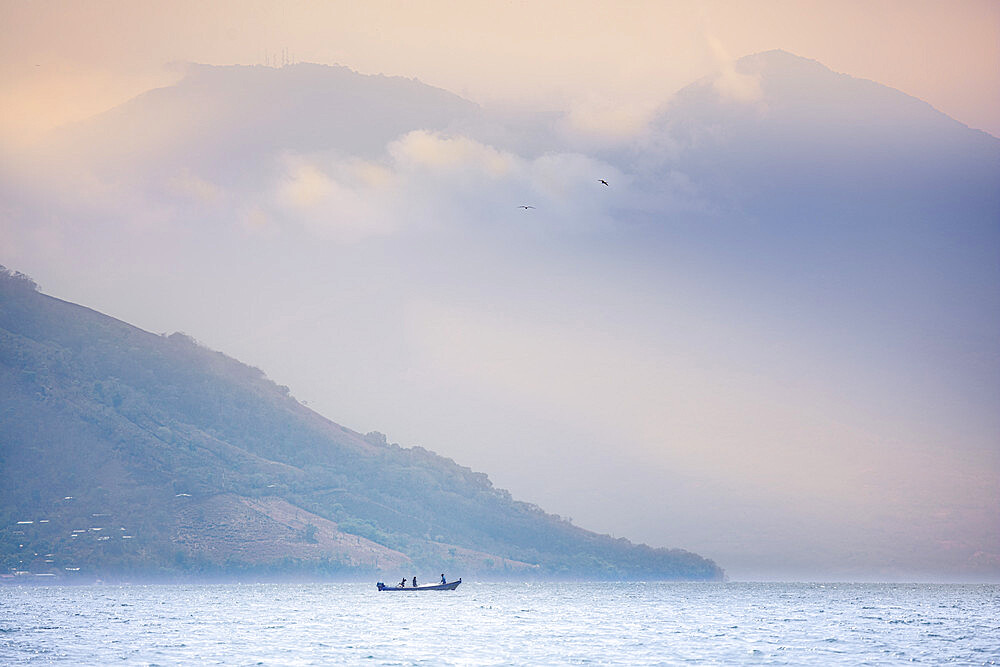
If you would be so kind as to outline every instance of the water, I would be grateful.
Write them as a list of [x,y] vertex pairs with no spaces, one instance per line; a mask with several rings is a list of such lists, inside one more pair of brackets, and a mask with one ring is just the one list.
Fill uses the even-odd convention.
[[829,584],[567,584],[545,583],[503,585],[466,582],[455,592],[378,593],[373,584],[289,584],[50,587],[0,587],[0,664],[127,665],[334,665],[507,665],[542,664],[699,665],[740,664],[783,665],[1000,664],[1000,586]]

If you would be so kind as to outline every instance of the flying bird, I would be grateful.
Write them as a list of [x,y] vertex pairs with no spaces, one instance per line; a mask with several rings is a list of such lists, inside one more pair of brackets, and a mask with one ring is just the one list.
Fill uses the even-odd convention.
[[533,209],[536,207],[529,205],[520,205],[519,208],[524,209]]
[[602,179],[598,179],[600,180],[598,181],[606,186],[609,186],[609,184],[606,180]]

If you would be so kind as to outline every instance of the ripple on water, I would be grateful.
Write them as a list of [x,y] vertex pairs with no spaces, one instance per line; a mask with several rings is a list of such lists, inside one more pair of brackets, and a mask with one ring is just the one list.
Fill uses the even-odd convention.
[[982,662],[1000,654],[1000,587],[758,584],[536,584],[491,585],[467,582],[458,591],[408,596],[379,596],[367,584],[190,586],[149,586],[0,589],[0,663],[16,665],[38,662],[69,665],[138,664],[380,664],[688,664],[757,662],[791,665],[901,664],[911,662]]

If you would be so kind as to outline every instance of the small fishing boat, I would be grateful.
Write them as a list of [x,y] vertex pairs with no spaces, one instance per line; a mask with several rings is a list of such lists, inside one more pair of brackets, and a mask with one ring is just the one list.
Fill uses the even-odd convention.
[[430,585],[426,585],[414,587],[389,586],[381,582],[376,583],[379,591],[415,592],[420,591],[445,590],[455,590],[463,580],[460,577],[458,580],[441,584]]

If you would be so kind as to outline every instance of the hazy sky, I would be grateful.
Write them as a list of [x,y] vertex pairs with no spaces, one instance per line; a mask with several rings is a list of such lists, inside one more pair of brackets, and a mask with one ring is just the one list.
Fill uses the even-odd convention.
[[[35,277],[45,292],[86,305],[155,332],[180,331],[264,371],[327,417],[359,431],[378,430],[405,446],[421,445],[489,474],[498,485],[586,527],[662,546],[690,548],[716,560],[735,577],[1000,578],[1000,398],[995,223],[958,210],[954,239],[937,223],[909,232],[903,220],[876,229],[814,225],[769,229],[753,220],[703,226],[715,203],[702,200],[690,174],[673,171],[663,183],[643,174],[677,146],[641,144],[651,118],[683,86],[711,74],[715,92],[753,112],[763,93],[756,78],[733,68],[738,56],[779,48],[925,100],[962,123],[1000,136],[1000,2],[323,2],[0,2],[0,177],[0,263]],[[47,132],[63,123],[82,121],[154,87],[173,85],[191,70],[180,63],[281,65],[286,60],[344,65],[360,73],[412,77],[479,103],[493,115],[466,125],[383,134],[361,116],[355,133],[376,148],[352,153],[305,148],[238,158],[214,146],[255,146],[263,100],[205,70],[177,89],[180,113],[147,97],[96,128],[97,143],[57,144]],[[275,105],[285,126],[322,127],[326,117],[300,108],[289,118]],[[197,97],[207,80],[221,97]],[[249,108],[204,103],[237,98]],[[315,72],[287,69],[307,83]]]
[[283,59],[345,65],[357,71],[415,77],[480,102],[579,107],[581,114],[619,123],[643,113],[683,85],[717,68],[719,60],[777,48],[821,61],[834,70],[877,81],[927,101],[965,124],[1000,136],[1000,4],[990,0],[805,0],[645,2],[562,1],[288,2],[231,1],[227,2],[58,2],[0,1],[0,122],[7,136],[86,116],[179,76],[167,63],[189,61],[216,64],[252,64]]

